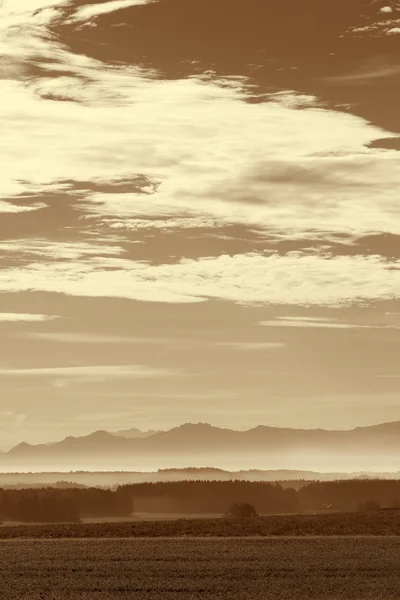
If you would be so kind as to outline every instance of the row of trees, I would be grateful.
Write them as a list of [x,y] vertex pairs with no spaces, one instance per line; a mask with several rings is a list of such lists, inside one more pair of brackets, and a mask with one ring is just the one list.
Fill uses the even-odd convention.
[[121,489],[129,490],[134,500],[135,511],[140,512],[201,513],[225,513],[232,503],[247,503],[253,505],[258,514],[269,513],[274,514],[321,510],[351,511],[376,509],[381,507],[396,508],[400,506],[400,481],[392,480],[350,480],[331,482],[313,482],[296,489],[276,483],[237,480],[233,481],[193,481],[144,483],[125,486]]
[[242,481],[210,481],[206,480],[133,484],[119,487],[114,491],[97,488],[50,488],[14,490],[0,488],[0,520],[30,522],[73,522],[86,517],[128,517],[137,512],[188,514],[226,514],[231,506],[250,505],[257,514],[274,514],[321,510],[354,511],[359,510],[368,511],[400,507],[400,481],[358,480],[331,482],[314,482],[299,489],[287,488],[277,483]]
[[332,508],[342,511],[352,511],[357,510],[363,507],[363,510],[368,509],[368,502],[375,502],[369,506],[392,508],[397,508],[399,505],[400,493],[400,480],[388,480],[373,479],[369,480],[350,480],[331,482],[313,482],[305,486],[298,490],[298,497],[300,506],[304,509],[316,509],[325,505],[332,505]]
[[258,513],[266,512],[277,513],[298,511],[300,508],[296,491],[290,487],[285,489],[280,484],[261,482],[252,482],[240,480],[230,481],[221,481],[198,480],[190,481],[145,483],[123,486],[122,489],[129,490],[132,496],[135,511],[140,512],[176,513],[187,514],[224,514],[233,502],[254,504]]
[[0,521],[37,522],[76,522],[85,517],[119,517],[132,516],[132,497],[130,492],[121,488],[114,492],[107,490],[95,488],[82,489],[78,488],[63,489],[47,488],[42,489],[0,490]]

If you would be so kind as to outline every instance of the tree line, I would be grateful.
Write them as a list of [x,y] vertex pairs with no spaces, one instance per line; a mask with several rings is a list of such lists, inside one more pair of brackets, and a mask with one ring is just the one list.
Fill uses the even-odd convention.
[[0,489],[0,521],[29,522],[78,522],[81,518],[120,517],[132,516],[132,499],[130,491],[120,488],[115,491],[93,488],[53,488],[49,487],[38,489]]
[[0,489],[0,521],[35,522],[75,522],[82,518],[127,517],[139,512],[177,514],[225,514],[234,503],[250,504],[259,515],[328,510],[348,512],[360,510],[375,510],[400,507],[400,480],[350,480],[331,482],[313,482],[298,489],[283,486],[279,483],[245,481],[241,480],[220,481],[197,480],[172,482],[142,483],[120,486],[115,490],[95,488],[70,488],[66,487],[33,489]]
[[215,514],[225,513],[232,503],[245,503],[253,505],[258,514],[272,514],[327,510],[333,510],[347,512],[362,510],[385,508],[398,508],[400,504],[400,480],[389,480],[370,479],[366,480],[348,480],[328,482],[311,482],[296,489],[280,483],[258,482],[238,480],[226,481],[191,481],[142,483],[123,486],[124,490],[129,490],[132,495],[134,508],[138,512],[204,513]]

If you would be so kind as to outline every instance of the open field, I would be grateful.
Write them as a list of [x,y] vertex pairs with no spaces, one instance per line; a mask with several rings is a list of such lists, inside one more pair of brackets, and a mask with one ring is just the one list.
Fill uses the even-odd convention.
[[12,600],[116,599],[173,600],[217,599],[232,600],[328,599],[333,600],[398,599],[400,586],[400,538],[388,537],[362,538],[334,537],[304,538],[283,537],[264,539],[237,538],[181,539],[25,540],[1,541],[0,546],[0,564],[1,598]]
[[8,524],[0,525],[0,539],[27,538],[109,538],[150,537],[177,537],[188,536],[201,537],[290,536],[318,536],[343,535],[400,536],[400,511],[379,511],[372,513],[346,513],[275,515],[265,516],[252,519],[210,518],[185,518],[146,520],[109,521],[74,523],[42,524]]
[[198,519],[214,519],[221,518],[225,515],[219,514],[201,514],[197,513],[181,515],[183,514],[165,513],[146,513],[142,512],[140,513],[136,513],[131,517],[116,517],[112,518],[104,517],[95,518],[95,517],[82,518],[80,522],[85,523],[124,522],[133,523],[139,521],[169,521],[178,520],[183,518],[187,520]]

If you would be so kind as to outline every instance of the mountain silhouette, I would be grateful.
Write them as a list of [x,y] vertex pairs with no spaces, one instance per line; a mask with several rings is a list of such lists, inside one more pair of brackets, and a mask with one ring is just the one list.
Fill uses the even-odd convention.
[[116,436],[128,438],[144,438],[159,432],[159,430],[155,430],[141,431],[140,429],[136,428],[129,428],[131,429],[126,429],[120,430],[116,432],[111,432]]
[[[78,437],[70,436],[57,443],[33,445],[22,442],[0,457],[0,465],[7,470],[71,470],[75,469],[94,470],[148,470],[208,465],[221,468],[227,465],[235,465],[237,469],[294,469],[303,468],[311,470],[347,470],[346,465],[352,470],[397,470],[399,462],[400,421],[346,430],[300,429],[273,427],[262,425],[243,431],[232,430],[213,426],[207,423],[186,423],[170,430],[151,433],[128,429],[125,438],[121,432],[96,431],[88,435]],[[343,465],[342,469],[332,468],[336,465]]]

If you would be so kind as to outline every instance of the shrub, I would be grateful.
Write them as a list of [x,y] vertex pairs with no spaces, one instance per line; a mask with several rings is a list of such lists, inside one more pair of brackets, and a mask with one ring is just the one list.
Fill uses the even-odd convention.
[[228,513],[229,516],[237,518],[253,518],[259,516],[254,506],[250,504],[246,503],[233,503],[230,507]]
[[381,507],[379,503],[373,500],[369,500],[369,501],[359,503],[357,509],[360,512],[379,512]]

